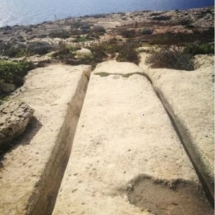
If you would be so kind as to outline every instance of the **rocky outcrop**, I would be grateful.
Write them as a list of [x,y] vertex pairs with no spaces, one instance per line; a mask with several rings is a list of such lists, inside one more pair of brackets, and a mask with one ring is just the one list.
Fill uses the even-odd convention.
[[172,117],[183,141],[183,144],[201,180],[205,187],[205,190],[212,203],[214,198],[214,122],[214,105],[213,101],[214,95],[214,56],[206,55],[196,55],[194,59],[194,64],[195,70],[191,72],[169,69],[156,69],[148,68],[145,64],[145,54],[141,54],[142,59],[140,65],[146,75],[150,78],[153,83],[154,88],[160,96],[163,104]]
[[43,68],[37,68],[28,74],[24,85],[19,91],[15,97],[23,101],[35,110],[34,115],[35,119],[33,119],[29,126],[21,137],[13,142],[17,142],[17,147],[5,154],[2,163],[5,168],[1,168],[1,159],[0,162],[0,215],[15,215],[19,214],[26,215],[50,215],[63,175],[66,166],[79,117],[85,94],[89,77],[90,67],[85,65],[72,66],[56,64]]
[[0,108],[0,149],[1,151],[5,144],[6,144],[21,134],[25,131],[27,125],[32,117],[34,110],[28,106],[28,105],[23,102],[16,100],[12,101],[10,101],[3,104]]
[[[108,61],[97,65],[96,69],[92,72],[83,108],[81,114],[72,148],[72,152],[61,184],[53,213],[53,215],[73,214],[79,214],[96,215],[100,214],[111,215],[148,215],[157,214],[162,215],[166,214],[179,215],[185,213],[181,210],[185,210],[187,215],[195,214],[212,214],[212,210],[206,201],[204,196],[199,195],[201,188],[197,189],[199,183],[192,165],[187,156],[163,106],[156,94],[150,82],[143,75],[140,68],[134,64],[124,62]],[[180,184],[180,188],[176,192],[172,190],[174,183]],[[186,197],[181,198],[179,192],[185,193]],[[189,199],[191,204],[189,206],[184,199]],[[162,181],[164,186],[158,191]],[[171,188],[167,188],[164,184],[167,183]],[[157,195],[159,203],[155,203]],[[152,202],[151,206],[146,203]],[[160,203],[160,199],[165,201]],[[143,192],[146,196],[142,196]],[[155,179],[156,182],[151,182]]]

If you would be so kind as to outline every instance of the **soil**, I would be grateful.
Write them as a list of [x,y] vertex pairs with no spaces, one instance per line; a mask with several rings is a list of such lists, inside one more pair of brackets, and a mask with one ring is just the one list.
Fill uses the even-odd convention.
[[205,197],[205,195],[199,186],[196,185],[192,182],[182,180],[178,180],[170,182],[162,180],[158,180],[147,176],[143,176],[140,178],[138,178],[133,182],[132,187],[127,193],[129,202],[134,205],[138,207],[144,208],[148,208],[150,212],[154,213],[156,215],[180,215],[184,214],[201,215],[213,215],[213,208],[209,204]]

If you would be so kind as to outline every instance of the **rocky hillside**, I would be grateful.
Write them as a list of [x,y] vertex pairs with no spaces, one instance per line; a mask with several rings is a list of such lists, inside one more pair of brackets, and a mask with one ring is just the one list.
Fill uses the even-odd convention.
[[67,214],[86,215],[156,215],[212,215],[214,211],[214,108],[213,100],[214,92],[214,7],[209,7],[201,9],[165,11],[145,11],[81,17],[27,26],[7,26],[0,29],[0,215],[62,215]]

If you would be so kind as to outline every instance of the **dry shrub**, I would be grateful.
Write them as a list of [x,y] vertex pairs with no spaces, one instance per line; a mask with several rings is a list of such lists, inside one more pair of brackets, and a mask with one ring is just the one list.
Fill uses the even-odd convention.
[[135,30],[134,29],[130,29],[130,30],[125,29],[121,31],[120,34],[125,38],[133,38],[137,36],[137,34]]
[[189,71],[194,70],[194,66],[192,58],[192,55],[185,53],[181,48],[170,46],[166,46],[156,50],[153,50],[150,56],[146,59],[146,63],[150,64],[152,68],[166,68],[180,70],[185,70]]
[[121,46],[121,48],[117,57],[117,61],[124,62],[130,62],[134,63],[138,65],[140,60],[139,58],[138,51],[137,53],[135,45],[131,43],[128,43]]
[[90,47],[91,50],[94,58],[96,62],[100,62],[102,61],[109,55],[113,58],[118,53],[116,60],[122,62],[132,62],[136,64],[140,63],[139,62],[139,57],[137,51],[136,52],[137,45],[135,42],[129,41],[123,42],[125,41],[120,41],[115,38],[112,39],[108,41],[104,42],[103,42],[97,45]]
[[209,29],[202,31],[193,30],[193,33],[173,33],[169,32],[157,34],[150,35],[150,38],[149,38],[151,46],[152,45],[181,45],[183,44],[196,42],[205,43],[213,42],[214,40],[214,28],[209,28]]
[[156,16],[152,18],[152,20],[163,21],[169,20],[172,18],[169,16]]
[[71,36],[71,32],[70,31],[66,31],[66,30],[61,29],[59,30],[54,30],[49,33],[49,37],[54,38],[59,38],[66,39],[70,37]]
[[28,52],[32,54],[33,55],[35,54],[42,55],[46,54],[54,50],[54,47],[50,44],[48,42],[36,41],[37,42],[33,42],[29,43],[27,48]]

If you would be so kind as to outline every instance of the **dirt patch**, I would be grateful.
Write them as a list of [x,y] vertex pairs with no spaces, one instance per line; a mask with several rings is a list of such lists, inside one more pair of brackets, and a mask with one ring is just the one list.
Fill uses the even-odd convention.
[[180,215],[184,214],[189,215],[208,215],[213,214],[213,209],[210,205],[206,198],[204,193],[201,188],[201,187],[189,181],[179,180],[170,181],[158,180],[146,175],[142,175],[130,182],[127,187],[127,191],[128,201],[135,206],[143,208],[148,210],[156,215]]

